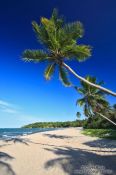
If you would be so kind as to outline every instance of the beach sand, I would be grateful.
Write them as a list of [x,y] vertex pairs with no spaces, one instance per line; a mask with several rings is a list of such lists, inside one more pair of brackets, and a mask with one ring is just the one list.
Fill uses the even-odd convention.
[[80,128],[69,128],[67,129],[63,129],[38,133],[22,137],[13,141],[5,142],[0,140],[0,175],[79,175],[112,175],[116,175],[116,141],[103,139],[99,139],[94,137],[86,136],[83,135]]

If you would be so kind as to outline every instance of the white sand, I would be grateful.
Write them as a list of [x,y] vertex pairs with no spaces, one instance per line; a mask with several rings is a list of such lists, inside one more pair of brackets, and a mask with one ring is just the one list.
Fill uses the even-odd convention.
[[42,133],[38,133],[22,137],[20,140],[15,140],[15,143],[11,141],[7,142],[0,141],[0,175],[79,175],[109,175],[116,175],[116,141],[95,138],[87,136],[82,135],[79,128],[69,128],[71,129],[66,129],[51,131],[44,132]]

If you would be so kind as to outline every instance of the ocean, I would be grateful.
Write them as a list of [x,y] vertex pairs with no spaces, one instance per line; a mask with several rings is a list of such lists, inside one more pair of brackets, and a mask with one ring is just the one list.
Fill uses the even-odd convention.
[[21,136],[32,134],[34,133],[47,131],[56,130],[53,128],[0,128],[0,140],[4,139],[5,140],[11,138],[15,138]]

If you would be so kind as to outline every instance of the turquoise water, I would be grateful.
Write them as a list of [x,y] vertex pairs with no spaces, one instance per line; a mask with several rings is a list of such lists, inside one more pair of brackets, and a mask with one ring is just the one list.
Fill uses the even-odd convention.
[[56,130],[53,128],[1,128],[0,131],[0,139],[10,138],[14,138],[18,136],[28,135],[34,133],[46,131]]

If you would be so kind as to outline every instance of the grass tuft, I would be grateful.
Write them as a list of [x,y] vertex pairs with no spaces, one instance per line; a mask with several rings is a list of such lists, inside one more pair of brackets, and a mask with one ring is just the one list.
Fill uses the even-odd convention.
[[116,130],[110,129],[83,129],[85,130],[81,132],[85,135],[88,135],[93,137],[106,138],[116,140]]

